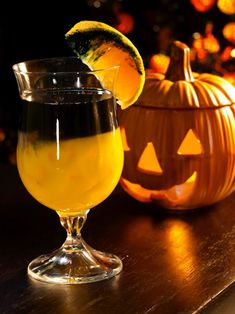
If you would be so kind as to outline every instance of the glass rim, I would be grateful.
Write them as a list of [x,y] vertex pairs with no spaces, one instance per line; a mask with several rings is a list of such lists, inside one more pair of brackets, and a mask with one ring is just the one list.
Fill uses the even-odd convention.
[[82,60],[75,56],[65,56],[63,57],[51,57],[45,58],[31,59],[15,63],[12,65],[12,69],[15,73],[24,74],[51,74],[55,75],[60,74],[70,74],[68,73],[75,74],[93,74],[99,72],[111,70],[116,70],[120,68],[120,65],[115,65],[104,68],[97,69],[93,70],[88,68],[86,71],[86,69],[82,69],[78,71],[77,70],[71,71],[44,71],[46,70],[38,71],[28,71],[27,69],[23,70],[19,68],[24,64],[30,64],[42,62],[46,62],[60,60],[80,60],[83,65],[85,66],[86,64],[82,62]]

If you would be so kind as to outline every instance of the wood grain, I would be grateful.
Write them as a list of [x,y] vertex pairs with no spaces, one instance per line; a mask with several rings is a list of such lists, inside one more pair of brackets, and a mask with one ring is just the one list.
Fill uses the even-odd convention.
[[0,314],[21,313],[43,313],[120,314],[148,314],[157,313],[161,314],[194,313],[201,311],[206,304],[234,281],[235,275],[235,217],[234,212],[235,194],[215,205],[196,212],[181,214],[168,213],[155,205],[142,204],[131,198],[118,187],[111,196],[89,213],[88,220],[83,231],[84,239],[95,248],[118,254],[123,259],[124,269],[120,275],[110,280],[97,283],[75,286],[46,284],[29,279],[26,272],[27,264],[35,257],[60,246],[65,238],[64,230],[60,225],[56,213],[37,203],[27,192],[22,185],[15,167],[7,165],[0,164],[0,208],[1,212],[0,229],[0,294],[1,298],[0,307]]

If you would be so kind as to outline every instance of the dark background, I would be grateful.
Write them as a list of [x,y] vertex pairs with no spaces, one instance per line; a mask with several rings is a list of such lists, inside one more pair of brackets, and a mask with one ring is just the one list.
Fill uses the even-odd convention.
[[7,3],[0,10],[0,86],[1,90],[0,107],[0,131],[4,132],[4,140],[1,141],[0,133],[0,160],[9,158],[9,154],[15,150],[19,105],[19,100],[16,82],[12,70],[12,65],[17,62],[30,59],[72,55],[72,51],[67,47],[63,35],[78,21],[87,19],[103,21],[113,26],[118,25],[118,12],[126,12],[131,15],[134,21],[133,30],[125,35],[131,39],[141,53],[146,67],[148,66],[150,56],[155,53],[162,52],[167,53],[168,41],[175,38],[182,41],[190,46],[192,42],[192,35],[196,32],[203,33],[207,22],[212,21],[214,25],[213,33],[219,40],[222,47],[228,44],[222,35],[222,27],[229,21],[235,20],[234,16],[223,14],[215,5],[208,11],[204,13],[197,12],[189,0],[85,0],[48,2],[12,3]]

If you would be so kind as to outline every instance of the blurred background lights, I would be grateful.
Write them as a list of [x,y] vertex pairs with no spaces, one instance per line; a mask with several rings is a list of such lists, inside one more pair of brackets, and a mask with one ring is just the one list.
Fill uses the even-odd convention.
[[216,1],[217,0],[191,0],[191,2],[195,9],[200,12],[206,12],[212,8]]
[[231,23],[227,23],[224,27],[222,33],[223,31],[223,36],[229,41],[235,44],[235,22],[229,22]]
[[222,13],[230,15],[235,14],[235,0],[218,0],[217,5],[220,10]]

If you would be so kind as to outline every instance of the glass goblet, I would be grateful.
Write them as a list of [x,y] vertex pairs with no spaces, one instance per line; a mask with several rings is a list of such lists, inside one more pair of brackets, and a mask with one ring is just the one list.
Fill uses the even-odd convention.
[[17,156],[17,167],[23,183],[31,195],[40,203],[56,211],[59,216],[61,223],[67,232],[67,237],[62,247],[49,254],[42,255],[33,260],[28,267],[28,274],[36,279],[46,282],[65,284],[75,284],[93,282],[109,278],[119,273],[122,268],[122,262],[117,256],[95,250],[85,243],[81,236],[81,231],[90,209],[100,203],[109,196],[119,181],[123,165],[123,151],[120,133],[116,117],[116,103],[112,92],[119,67],[115,67],[92,72],[84,67],[76,57],[64,57],[27,61],[13,65],[13,69],[18,85],[22,106],[22,110],[18,135]]

